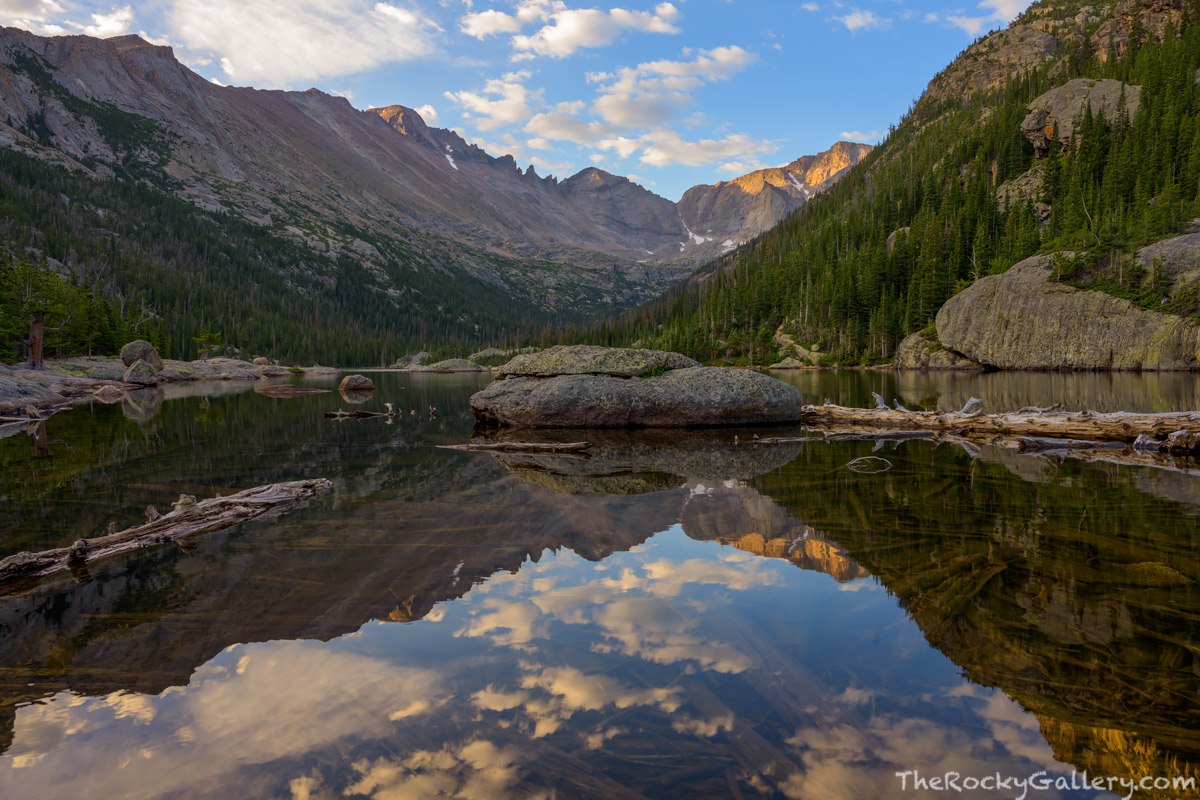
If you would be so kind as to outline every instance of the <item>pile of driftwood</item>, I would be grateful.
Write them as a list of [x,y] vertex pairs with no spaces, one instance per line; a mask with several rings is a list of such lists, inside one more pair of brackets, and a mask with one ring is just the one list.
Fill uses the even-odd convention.
[[982,414],[982,401],[973,397],[959,412],[910,411],[897,402],[892,409],[875,393],[876,408],[868,409],[839,406],[826,401],[823,406],[807,406],[803,422],[806,428],[822,431],[824,437],[754,437],[754,443],[766,445],[802,442],[869,440],[879,442],[918,439],[957,444],[975,456],[979,445],[992,445],[1047,457],[1061,456],[1084,461],[1097,461],[1136,466],[1148,466],[1200,475],[1195,459],[1200,453],[1200,412],[1130,413],[1065,412],[1060,404],[1048,407],[1026,407],[1012,413]]
[[324,478],[267,485],[243,491],[227,497],[217,497],[197,502],[192,495],[181,495],[171,512],[162,515],[151,506],[146,509],[147,522],[118,532],[112,523],[106,535],[92,539],[79,539],[69,547],[48,550],[36,553],[24,552],[0,560],[0,597],[20,594],[32,588],[39,579],[67,569],[78,572],[89,563],[128,551],[177,540],[181,545],[194,537],[224,529],[255,518],[282,513],[331,488],[332,483]]
[[877,407],[873,409],[852,408],[829,404],[806,407],[805,425],[825,430],[860,431],[864,429],[944,434],[984,444],[1017,445],[1020,449],[1041,450],[1088,446],[1093,447],[1100,443],[1119,443],[1144,453],[1157,452],[1184,454],[1200,452],[1200,412],[1186,412],[1139,414],[1126,412],[1098,413],[1090,411],[1065,412],[1060,404],[1049,407],[1026,407],[1012,413],[982,414],[982,401],[973,397],[960,411],[948,413],[911,411],[896,403],[896,408],[889,408],[879,395],[875,395]]

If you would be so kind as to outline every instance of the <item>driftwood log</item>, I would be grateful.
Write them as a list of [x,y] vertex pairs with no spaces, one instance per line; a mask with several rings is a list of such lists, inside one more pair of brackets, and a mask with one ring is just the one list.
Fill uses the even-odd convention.
[[148,522],[117,532],[112,525],[108,534],[94,539],[80,539],[69,547],[48,550],[36,553],[24,552],[0,560],[0,597],[17,595],[32,589],[38,579],[69,569],[78,573],[89,563],[125,552],[169,541],[178,541],[221,530],[264,515],[282,513],[331,488],[332,483],[324,478],[267,485],[243,491],[227,497],[217,497],[198,502],[191,495],[181,495],[171,512],[161,515],[151,507],[147,508]]
[[578,452],[590,448],[590,443],[585,441],[580,442],[558,443],[533,443],[505,442],[481,444],[471,443],[460,445],[449,445],[439,446],[439,449],[449,449],[463,451],[489,451],[512,452],[557,453]]
[[1166,452],[1182,454],[1200,452],[1200,412],[1179,412],[1155,414],[1075,412],[1029,407],[1014,412],[984,415],[980,409],[981,401],[974,397],[960,412],[944,413],[890,409],[877,397],[878,407],[873,409],[852,408],[829,404],[806,407],[803,423],[814,428],[849,432],[871,430],[926,432],[937,435],[951,435],[968,440],[994,444],[996,439],[1022,437],[1042,439],[1129,443],[1137,452]]

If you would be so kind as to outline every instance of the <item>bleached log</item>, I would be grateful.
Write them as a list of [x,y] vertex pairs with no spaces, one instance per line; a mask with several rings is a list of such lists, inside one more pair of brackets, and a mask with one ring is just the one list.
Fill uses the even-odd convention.
[[820,429],[848,429],[930,431],[971,440],[986,440],[998,436],[1122,442],[1132,444],[1140,437],[1157,441],[1164,452],[1192,452],[1200,450],[1200,412],[1176,412],[1155,414],[1072,412],[1031,409],[999,414],[982,414],[978,402],[971,402],[960,413],[908,412],[881,408],[867,409],[830,405],[806,407],[802,422],[807,426]]

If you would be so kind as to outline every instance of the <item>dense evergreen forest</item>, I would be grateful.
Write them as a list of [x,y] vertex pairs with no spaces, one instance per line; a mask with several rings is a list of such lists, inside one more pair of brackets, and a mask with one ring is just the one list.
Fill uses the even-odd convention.
[[568,312],[562,317],[514,300],[496,287],[483,284],[449,261],[437,264],[408,255],[396,242],[371,242],[389,258],[383,282],[404,287],[400,294],[379,288],[381,280],[352,255],[325,258],[252,223],[224,214],[210,213],[148,186],[133,171],[105,180],[0,148],[0,240],[9,254],[0,260],[0,279],[8,289],[0,291],[0,362],[22,359],[21,343],[32,295],[44,295],[53,306],[90,304],[91,311],[47,316],[47,325],[56,326],[69,315],[67,328],[47,333],[47,355],[112,354],[133,335],[152,340],[166,357],[192,359],[198,355],[195,339],[202,329],[222,333],[223,353],[268,356],[290,362],[374,365],[389,363],[407,352],[461,350],[483,343],[512,343],[545,334],[560,322],[579,319]]
[[[1058,279],[1103,290],[1170,313],[1200,316],[1200,291],[1193,285],[1166,297],[1163,280],[1130,262],[1136,247],[1178,233],[1184,221],[1200,216],[1200,25],[1200,1],[1186,0],[1182,24],[1168,27],[1163,43],[1152,42],[1135,28],[1125,53],[1095,52],[1085,43],[1067,43],[1059,57],[988,92],[921,99],[870,155],[830,190],[803,206],[773,230],[713,264],[706,273],[634,312],[616,316],[584,335],[587,340],[617,345],[634,341],[703,358],[767,364],[778,358],[772,336],[781,325],[800,342],[829,353],[826,363],[867,364],[887,361],[904,335],[927,328],[944,301],[980,277],[1005,271],[1016,262],[1038,252],[1073,250],[1077,257],[1062,261]],[[1120,112],[1111,121],[1085,107],[1072,145],[1035,162],[1033,147],[1019,129],[1030,100],[1076,77],[1116,79],[1143,89],[1133,124]],[[1002,206],[995,190],[1033,168],[1041,172],[1040,191]],[[1054,5],[1051,16],[1075,16],[1077,4]],[[1050,205],[1048,218],[1038,219],[1037,202]]]

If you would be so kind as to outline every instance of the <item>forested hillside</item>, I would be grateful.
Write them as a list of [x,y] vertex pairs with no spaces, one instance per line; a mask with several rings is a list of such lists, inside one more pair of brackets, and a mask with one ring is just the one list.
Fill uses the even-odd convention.
[[[606,323],[591,336],[605,342],[642,342],[706,359],[752,360],[764,364],[778,359],[773,338],[778,328],[827,355],[827,363],[878,363],[888,359],[904,335],[928,327],[944,300],[983,276],[1002,272],[1021,259],[1040,251],[1074,250],[1078,257],[1064,262],[1058,278],[1124,295],[1160,310],[1186,315],[1200,315],[1200,294],[1194,284],[1165,296],[1161,283],[1129,260],[1135,247],[1179,232],[1185,221],[1200,216],[1200,33],[1198,0],[1128,0],[1114,7],[1087,7],[1061,2],[1036,3],[1006,31],[979,40],[942,73],[882,144],[830,191],[799,209],[773,230],[713,264],[711,268],[657,302]],[[1039,159],[1032,142],[1040,133],[1021,129],[1033,100],[1075,78],[1114,79],[1124,85],[1109,116],[1084,103],[1065,142],[1056,124],[1045,134],[1049,150]],[[1028,50],[994,56],[998,48],[1023,46],[1031,36],[1043,37],[1047,54],[1020,70],[1006,65]],[[992,85],[975,86],[989,70],[1006,69]],[[1127,106],[1140,86],[1140,101],[1130,122]]]
[[[296,362],[376,365],[423,346],[468,347],[482,341],[508,341],[544,332],[552,320],[571,320],[569,315],[553,315],[534,306],[515,306],[511,297],[464,275],[450,262],[432,264],[392,254],[387,263],[388,277],[406,288],[402,298],[377,289],[380,279],[349,253],[327,260],[256,225],[231,215],[206,212],[127,177],[123,180],[101,180],[0,148],[0,228],[8,253],[0,267],[0,280],[11,288],[0,292],[0,361],[21,358],[19,340],[30,300],[29,279],[19,288],[16,274],[22,262],[44,273],[31,279],[46,297],[65,296],[59,286],[83,286],[65,305],[95,302],[93,314],[51,312],[46,325],[56,326],[72,315],[66,329],[48,332],[47,355],[111,354],[134,334],[152,340],[170,358],[196,357],[195,338],[203,329],[221,333],[225,347],[246,354],[267,354]],[[381,241],[379,252],[393,250]],[[45,266],[57,261],[59,272]]]

